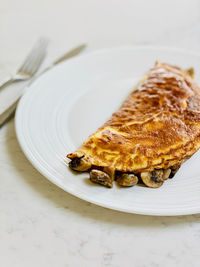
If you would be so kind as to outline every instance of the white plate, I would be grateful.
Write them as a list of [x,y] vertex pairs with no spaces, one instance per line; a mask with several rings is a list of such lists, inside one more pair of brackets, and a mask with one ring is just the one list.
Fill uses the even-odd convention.
[[200,212],[200,172],[199,168],[200,152],[197,153],[181,167],[174,179],[168,180],[160,189],[153,189],[137,186],[130,188],[119,188],[115,186],[109,189],[90,183],[87,173],[74,175],[64,163],[66,155],[79,147],[83,141],[103,123],[119,107],[134,85],[157,60],[178,65],[184,68],[192,66],[196,69],[196,78],[200,77],[200,55],[176,49],[152,47],[124,47],[122,48],[106,49],[88,54],[69,60],[46,73],[33,84],[21,100],[17,110],[16,119],[16,131],[19,142],[24,152],[33,165],[46,177],[51,181],[68,192],[80,198],[104,207],[126,212],[150,215],[177,215],[192,214]]

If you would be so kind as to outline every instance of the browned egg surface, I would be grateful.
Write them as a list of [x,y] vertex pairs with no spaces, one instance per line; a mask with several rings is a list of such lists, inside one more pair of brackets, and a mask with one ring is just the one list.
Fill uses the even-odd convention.
[[155,169],[166,169],[175,165],[179,165],[197,151],[200,146],[200,89],[186,71],[174,66],[163,63],[156,63],[145,76],[137,85],[135,89],[127,98],[123,104],[111,117],[108,121],[93,134],[89,138],[77,151],[68,155],[70,159],[83,157],[88,166],[95,166],[108,167],[118,171],[138,173],[142,171],[151,171]]

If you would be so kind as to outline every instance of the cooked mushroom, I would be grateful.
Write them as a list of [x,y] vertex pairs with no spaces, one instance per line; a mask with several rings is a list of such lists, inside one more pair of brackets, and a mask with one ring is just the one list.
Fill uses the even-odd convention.
[[138,182],[138,177],[133,174],[123,173],[122,175],[118,176],[117,181],[117,183],[121,186],[126,187],[130,187],[136,185]]
[[155,182],[159,183],[159,182],[163,181],[163,170],[154,170],[156,171],[152,171],[151,174],[151,179]]
[[141,178],[145,185],[152,188],[156,188],[160,187],[163,183],[164,182],[162,178],[163,173],[164,172],[160,170],[158,171],[153,171],[152,173],[150,172],[142,172],[141,174]]
[[181,165],[175,165],[171,167],[171,172],[169,177],[170,179],[173,178],[176,173],[179,169]]
[[110,167],[105,167],[104,166],[103,171],[108,174],[111,178],[113,181],[114,179],[115,173],[115,169],[114,169]]
[[171,169],[165,169],[163,172],[163,179],[166,180],[169,178],[171,171]]
[[113,185],[114,175],[113,177],[109,176],[109,174],[103,171],[94,169],[90,171],[90,179],[91,181],[105,186],[111,188]]
[[73,158],[69,164],[69,167],[74,170],[77,171],[87,171],[90,167],[91,169],[91,164],[89,163],[88,162],[84,157],[85,156],[78,158],[80,157],[77,157]]

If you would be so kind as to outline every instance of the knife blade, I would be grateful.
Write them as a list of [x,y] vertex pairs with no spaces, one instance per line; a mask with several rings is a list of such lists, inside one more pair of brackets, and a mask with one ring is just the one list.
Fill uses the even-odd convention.
[[58,64],[68,59],[77,55],[81,52],[86,48],[86,45],[84,44],[81,45],[69,51],[60,57],[56,60],[41,73],[40,72],[39,76],[53,67]]
[[84,44],[81,45],[71,50],[59,58],[55,61],[54,60],[53,65],[56,65],[68,59],[77,55],[81,52],[86,48],[86,45]]
[[[77,55],[81,52],[86,48],[86,45],[84,44],[81,45],[69,51],[57,59],[48,67],[40,73],[34,78],[29,83],[27,87],[29,87],[35,79],[36,79],[50,69],[64,61]],[[22,95],[20,95],[15,102],[10,105],[1,115],[0,113],[0,128],[10,119],[12,118],[14,114],[18,103]]]

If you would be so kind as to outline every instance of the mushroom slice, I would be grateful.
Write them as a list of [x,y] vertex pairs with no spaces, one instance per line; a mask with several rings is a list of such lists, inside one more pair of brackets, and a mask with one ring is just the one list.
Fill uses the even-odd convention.
[[145,185],[152,188],[156,188],[160,187],[163,183],[164,182],[161,175],[163,175],[163,171],[159,170],[160,171],[153,171],[152,173],[150,172],[142,172],[141,174],[141,178]]
[[163,179],[166,180],[168,179],[171,173],[171,169],[165,169],[163,172]]
[[88,160],[84,158],[84,156],[80,157],[77,157],[73,158],[69,164],[69,167],[74,170],[77,171],[86,171],[91,168],[91,164],[87,161]]
[[114,180],[115,173],[115,169],[110,167],[105,167],[104,166],[103,171],[109,175],[112,180]]
[[109,176],[109,174],[103,171],[94,169],[90,171],[90,180],[93,182],[100,184],[109,188],[112,188],[113,184],[114,176],[113,177]]
[[151,172],[151,179],[156,182],[160,182],[163,181],[163,170],[155,170]]
[[138,177],[133,174],[123,173],[122,175],[118,176],[117,181],[117,183],[121,186],[126,187],[130,187],[136,185],[138,182]]
[[169,178],[173,178],[176,173],[179,169],[181,165],[177,165],[179,164],[172,166],[171,168],[171,172]]

